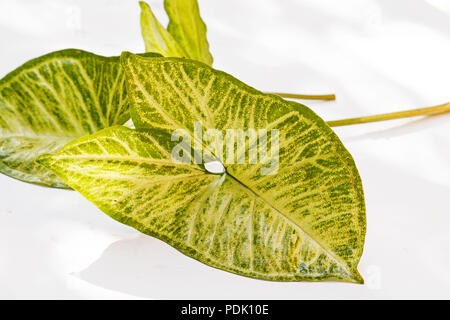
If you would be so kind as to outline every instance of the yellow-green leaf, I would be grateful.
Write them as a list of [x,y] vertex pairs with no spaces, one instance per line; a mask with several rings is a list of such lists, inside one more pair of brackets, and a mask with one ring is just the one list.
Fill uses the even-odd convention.
[[209,46],[206,35],[207,29],[205,24],[201,18],[198,5],[197,0],[164,0],[164,6],[169,18],[169,22],[167,30],[169,32],[185,51],[190,59],[191,59],[200,61],[212,66],[213,59],[209,50]]
[[66,184],[49,170],[33,161],[37,156],[53,152],[75,138],[92,133],[110,126],[124,123],[129,117],[125,81],[118,57],[104,57],[76,49],[69,49],[51,53],[29,61],[0,80],[0,172],[23,181],[49,186],[67,188]]
[[172,36],[159,22],[154,15],[150,7],[147,3],[141,1],[139,2],[141,9],[141,30],[147,52],[154,52],[159,53],[165,56],[187,57],[187,53],[183,49]]
[[[185,254],[211,266],[241,275],[261,279],[279,281],[314,281],[333,279],[358,283],[364,282],[356,269],[363,250],[366,227],[364,197],[360,178],[352,157],[326,123],[305,106],[257,91],[229,75],[194,61],[175,58],[143,58],[124,52],[122,59],[125,72],[135,130],[123,127],[110,128],[91,136],[81,138],[69,144],[55,154],[42,157],[40,161],[112,218],[165,241]],[[279,129],[279,169],[271,175],[262,175],[261,170],[267,163],[225,164],[225,173],[213,174],[206,170],[203,163],[195,164],[195,154],[190,152],[190,164],[174,162],[171,153],[178,142],[171,142],[171,134],[178,129],[186,130],[198,145],[199,139],[195,132],[194,121],[201,121],[205,129],[216,129],[223,134],[230,129]],[[246,155],[255,141],[250,139],[242,153],[236,155],[237,160]],[[225,159],[220,151],[214,154],[216,161]]]

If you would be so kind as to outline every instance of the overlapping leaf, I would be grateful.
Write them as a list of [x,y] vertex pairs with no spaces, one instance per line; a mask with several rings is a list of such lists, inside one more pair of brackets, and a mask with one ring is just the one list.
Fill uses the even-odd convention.
[[119,57],[103,57],[79,50],[69,49],[51,53],[29,61],[0,80],[0,172],[23,181],[55,187],[67,187],[63,181],[48,170],[33,161],[37,156],[55,151],[73,139],[92,133],[112,125],[123,124],[129,117],[125,80],[120,64]]
[[142,34],[147,52],[156,52],[161,54],[165,56],[169,56],[184,57],[188,55],[184,50],[166,29],[161,25],[152,12],[150,7],[146,2],[141,1],[139,2],[141,9],[141,26]]
[[200,16],[197,0],[164,0],[164,7],[169,19],[167,30],[159,23],[148,4],[144,2],[140,1],[141,11],[141,23],[142,33],[147,51],[157,52],[168,57],[185,57],[203,62],[212,66],[213,59],[209,49],[209,45],[206,36],[206,26]]
[[[335,279],[359,283],[363,281],[356,268],[363,250],[365,232],[365,208],[361,181],[352,157],[329,127],[307,107],[259,92],[224,73],[197,62],[174,58],[142,58],[125,52],[122,57],[132,108],[132,119],[138,131],[122,127],[106,129],[95,135],[81,138],[69,144],[54,155],[41,157],[40,161],[110,216],[145,233],[162,239],[182,252],[211,266],[246,276],[267,280],[290,281]],[[214,128],[223,132],[227,129],[279,129],[279,171],[271,175],[262,175],[260,169],[266,164],[227,164],[225,174],[209,174],[202,165],[173,162],[170,155],[175,142],[170,142],[170,134],[177,129],[184,129],[194,134],[193,120],[202,121],[205,128]],[[223,157],[216,153],[219,160]]]
[[209,65],[212,65],[213,59],[209,49],[209,45],[206,36],[207,28],[200,16],[197,0],[164,0],[164,6],[169,18],[169,23],[167,29],[170,34],[174,37],[180,45],[188,53],[188,57],[191,59],[203,62]]

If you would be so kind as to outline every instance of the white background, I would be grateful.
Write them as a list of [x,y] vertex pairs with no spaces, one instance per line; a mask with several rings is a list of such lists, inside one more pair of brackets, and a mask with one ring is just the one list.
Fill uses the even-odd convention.
[[[160,241],[142,234],[109,218],[76,192],[48,189],[20,182],[0,174],[0,298],[193,298],[300,299],[323,298],[450,298],[450,114],[426,119],[414,119],[339,128],[336,132],[353,155],[362,177],[367,203],[367,234],[365,248],[359,269],[366,281],[365,285],[330,282],[318,283],[275,283],[244,278],[208,267],[183,255]],[[337,102],[305,102],[326,120],[395,111],[440,104],[450,100],[450,3],[444,0],[340,0],[289,0],[200,0],[201,13],[208,26],[208,36],[215,61],[214,66],[261,90],[312,93],[336,92]],[[105,55],[119,55],[122,50],[142,52],[144,47],[140,34],[138,2],[134,0],[69,1],[53,0],[0,0],[0,77],[32,58],[59,49],[74,47]],[[163,23],[168,21],[162,9],[162,0],[148,0]]]

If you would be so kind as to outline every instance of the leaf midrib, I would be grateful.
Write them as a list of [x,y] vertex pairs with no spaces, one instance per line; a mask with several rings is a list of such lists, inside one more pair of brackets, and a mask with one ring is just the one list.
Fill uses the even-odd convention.
[[353,278],[353,275],[347,263],[337,256],[326,246],[322,242],[318,240],[314,237],[307,231],[301,226],[293,220],[281,210],[276,207],[264,197],[255,191],[237,178],[232,175],[227,171],[225,166],[225,174],[231,178],[244,188],[252,193],[256,197],[261,200],[271,208],[277,212],[290,223],[294,225],[300,229],[309,237],[315,242],[324,250],[343,268],[347,271],[349,275]]
[[[136,156],[130,156],[112,155],[108,156],[102,155],[97,156],[95,155],[53,155],[52,157],[55,159],[68,159],[89,160],[93,160],[116,161],[123,162],[127,161],[131,161],[139,163],[160,164],[168,164],[178,166],[181,164],[174,163],[172,160],[162,159],[153,159]],[[190,168],[194,171],[198,171],[207,174],[204,169],[203,170],[200,166],[186,165],[185,166]]]

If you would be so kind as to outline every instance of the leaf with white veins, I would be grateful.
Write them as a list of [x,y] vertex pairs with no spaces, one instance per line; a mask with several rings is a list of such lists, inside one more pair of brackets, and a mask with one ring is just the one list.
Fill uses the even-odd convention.
[[128,103],[126,99],[126,91],[125,80],[120,63],[119,57],[104,57],[76,49],[70,49],[50,53],[29,61],[0,80],[0,172],[17,179],[28,182],[53,187],[67,188],[66,184],[49,170],[33,161],[37,156],[54,152],[75,138],[94,133],[104,128],[123,123],[129,119]]
[[[211,266],[248,277],[278,281],[293,281],[334,279],[358,283],[364,282],[356,269],[363,250],[366,226],[364,197],[360,178],[352,157],[326,123],[305,106],[257,91],[225,73],[213,69],[199,62],[175,58],[143,58],[124,52],[122,59],[127,81],[133,122],[137,130],[121,127],[110,128],[91,136],[81,138],[69,144],[54,155],[43,156],[40,161],[110,216],[147,234],[163,240],[185,254]],[[200,164],[174,163],[170,157],[175,142],[171,142],[170,135],[176,129],[185,129],[195,138],[193,120],[202,121],[205,130],[214,128],[224,133],[226,129],[279,129],[279,171],[271,175],[262,175],[260,170],[265,164],[225,164],[226,170],[223,174],[211,174]],[[249,141],[243,153],[248,153],[248,147],[255,141]],[[223,159],[218,152],[217,159]]]

